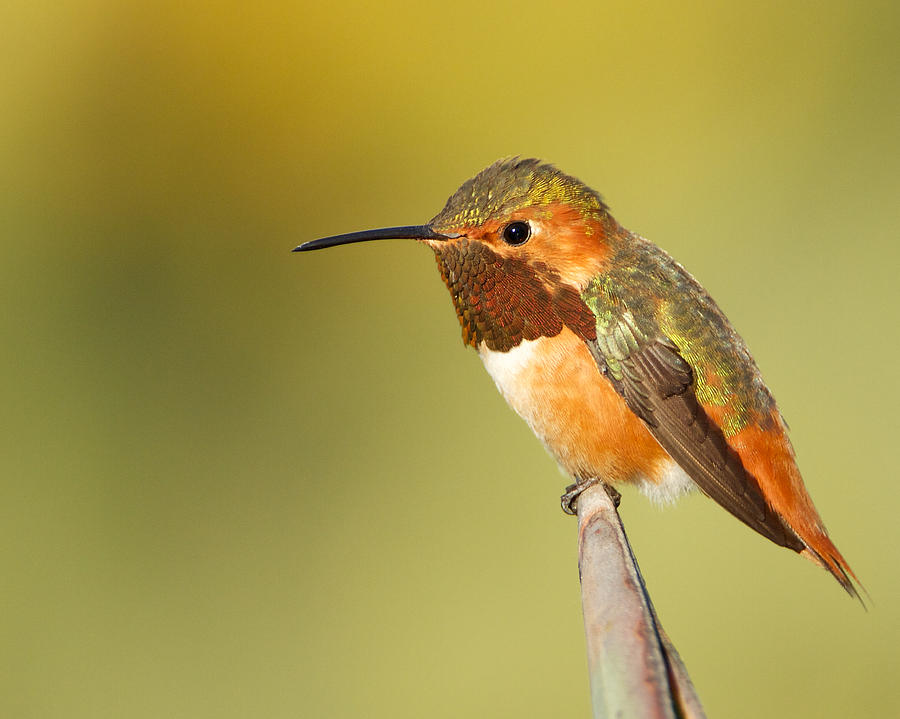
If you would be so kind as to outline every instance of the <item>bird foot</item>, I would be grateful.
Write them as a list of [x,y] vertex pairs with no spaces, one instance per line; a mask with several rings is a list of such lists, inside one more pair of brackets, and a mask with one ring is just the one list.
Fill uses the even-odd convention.
[[577,499],[587,488],[600,483],[613,501],[615,507],[618,508],[621,498],[621,494],[610,485],[606,484],[600,479],[595,477],[581,482],[577,482],[566,487],[566,491],[560,498],[561,506],[564,513],[574,516],[577,512]]

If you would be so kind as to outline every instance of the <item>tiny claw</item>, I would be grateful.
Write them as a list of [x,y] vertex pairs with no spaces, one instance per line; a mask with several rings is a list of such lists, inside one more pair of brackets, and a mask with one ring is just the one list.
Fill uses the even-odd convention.
[[597,484],[601,484],[613,502],[615,507],[618,508],[621,500],[621,494],[614,488],[595,477],[581,482],[577,482],[566,487],[566,492],[560,497],[561,507],[564,513],[571,515],[577,515],[577,498],[588,488]]
[[619,507],[621,500],[621,494],[612,486],[604,483],[604,488],[612,500],[616,509]]
[[567,486],[564,494],[560,498],[562,511],[566,514],[574,516],[576,513],[575,502],[585,487],[584,487],[576,483]]

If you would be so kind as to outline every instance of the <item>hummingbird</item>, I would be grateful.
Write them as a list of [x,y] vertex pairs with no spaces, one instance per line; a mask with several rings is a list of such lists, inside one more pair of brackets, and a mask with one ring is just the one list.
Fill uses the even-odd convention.
[[385,239],[413,239],[430,246],[460,322],[464,343],[476,349],[504,399],[526,422],[573,482],[561,499],[565,511],[573,514],[578,495],[591,484],[636,486],[653,501],[666,504],[697,488],[747,525],[776,544],[791,549],[828,571],[850,595],[859,598],[856,576],[831,539],[805,487],[784,420],[745,343],[705,289],[663,249],[617,223],[598,192],[546,162],[515,157],[498,160],[461,185],[438,214],[424,225],[383,228],[316,239],[297,246],[294,251],[308,251],[351,243]]

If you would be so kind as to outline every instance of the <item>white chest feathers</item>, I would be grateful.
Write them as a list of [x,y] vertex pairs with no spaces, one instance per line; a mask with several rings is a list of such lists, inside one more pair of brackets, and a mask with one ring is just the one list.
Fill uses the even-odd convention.
[[506,352],[493,351],[487,348],[483,342],[478,350],[487,371],[508,403],[521,414],[517,405],[522,402],[530,401],[530,389],[526,377],[530,372],[535,359],[536,347],[542,340],[524,340],[517,346]]

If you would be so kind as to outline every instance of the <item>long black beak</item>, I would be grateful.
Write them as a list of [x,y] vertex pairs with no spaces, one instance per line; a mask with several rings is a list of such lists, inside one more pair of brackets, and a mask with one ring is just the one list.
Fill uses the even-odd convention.
[[436,232],[428,225],[415,226],[391,227],[350,233],[317,239],[306,242],[295,248],[293,252],[316,250],[340,245],[374,240],[395,239],[411,239],[444,241],[460,236],[456,234],[447,235]]

